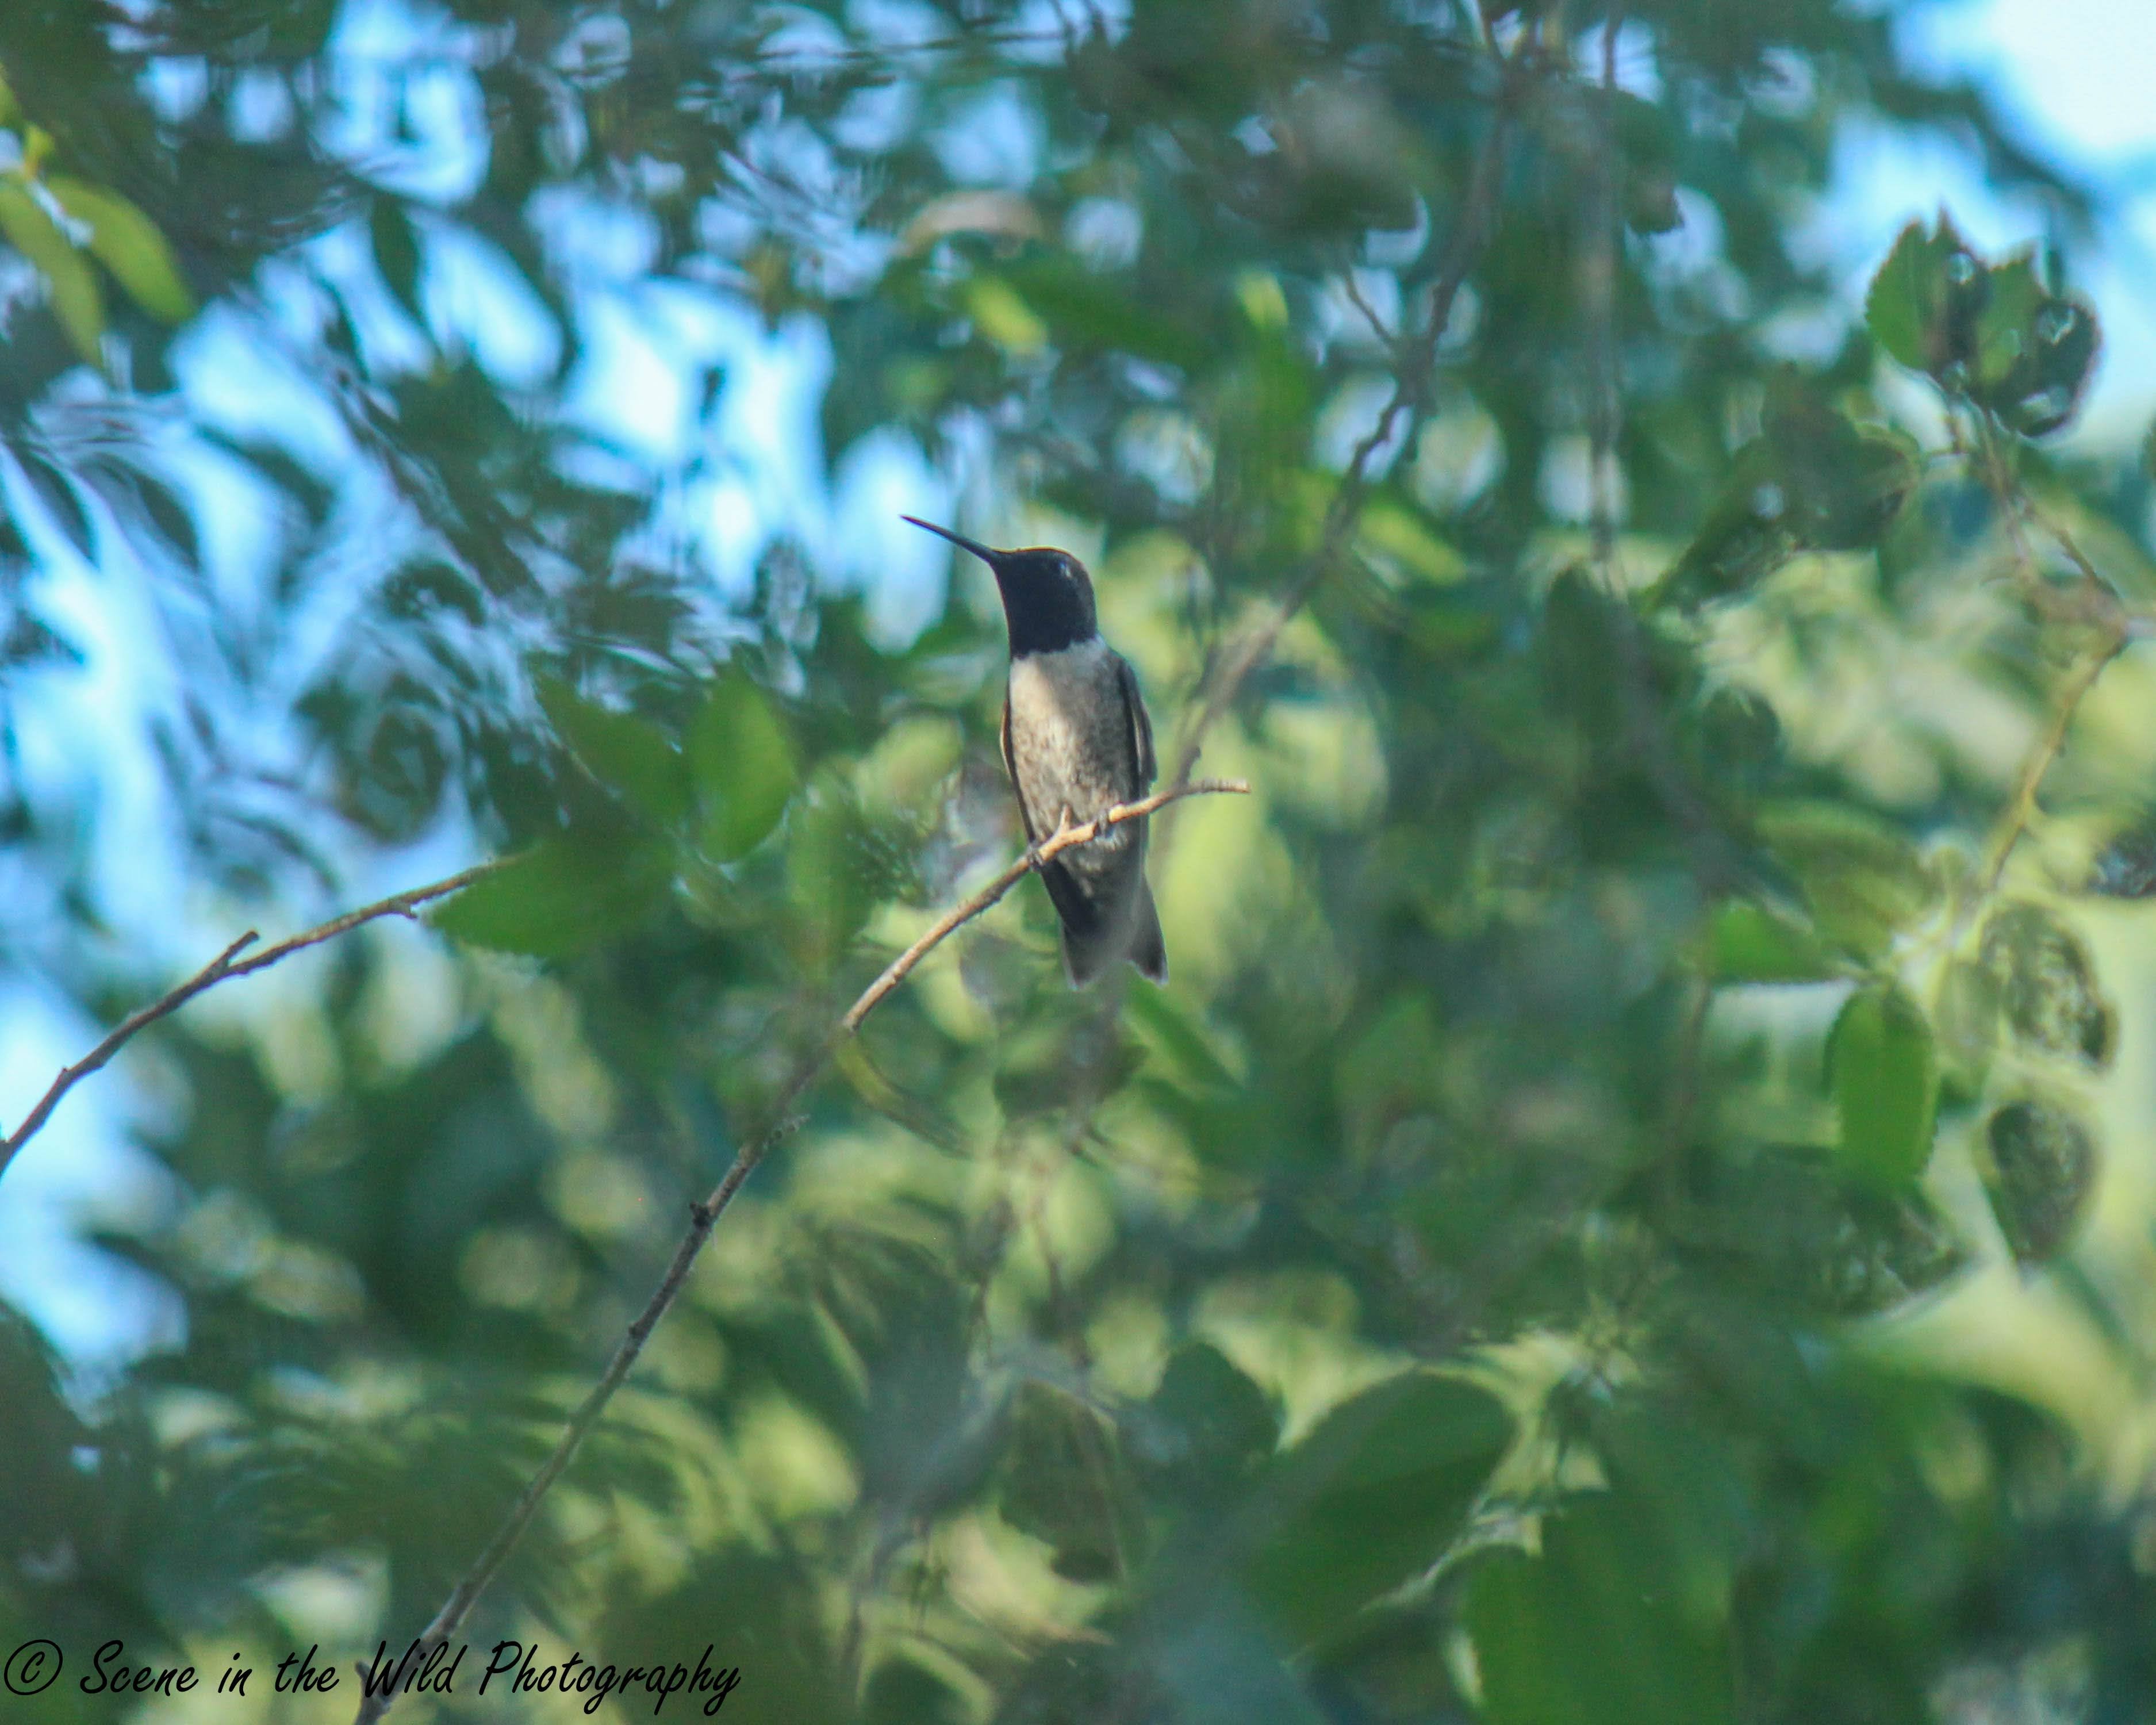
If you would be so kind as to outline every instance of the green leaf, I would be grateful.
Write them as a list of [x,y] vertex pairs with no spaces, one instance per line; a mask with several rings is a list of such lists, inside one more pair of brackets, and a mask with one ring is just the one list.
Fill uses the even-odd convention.
[[1389,1380],[1338,1406],[1270,1470],[1263,1489],[1286,1512],[1246,1564],[1245,1577],[1253,1595],[1291,1645],[1324,1644],[1345,1629],[1362,1609],[1434,1563],[1452,1542],[1512,1438],[1512,1420],[1496,1398],[1476,1386],[1417,1370]]
[[1874,280],[1866,298],[1866,324],[1874,338],[1892,359],[1910,368],[1937,374],[1962,357],[1967,336],[1960,326],[1976,295],[1970,286],[1984,275],[1949,223],[1942,218],[1935,231],[1913,222],[1904,229]]
[[1898,932],[1930,910],[1937,891],[1912,841],[1894,826],[1852,805],[1821,800],[1792,800],[1763,808],[1755,822],[1760,838],[1797,877],[1823,935],[1832,942],[1867,960],[1884,956]]
[[999,1509],[1006,1522],[1051,1546],[1054,1572],[1071,1581],[1092,1582],[1113,1579],[1128,1567],[1137,1527],[1112,1430],[1101,1416],[1068,1392],[1036,1380],[1019,1386],[1008,1412],[1009,1432],[1002,1460]]
[[689,774],[680,752],[652,726],[630,715],[615,712],[580,698],[563,683],[550,677],[538,683],[538,697],[547,716],[580,765],[598,782],[662,827],[671,827],[686,816],[692,803]]
[[1727,1630],[1723,1624],[1688,1609],[1660,1563],[1643,1560],[1641,1515],[1636,1506],[1612,1494],[1599,1494],[1543,1519],[1539,1557],[1512,1548],[1498,1549],[1476,1563],[1465,1612],[1482,1688],[1482,1717],[1491,1725],[1721,1725],[1734,1718]]
[[1723,903],[1716,912],[1712,930],[1712,965],[1716,980],[1730,983],[1807,983],[1830,979],[1843,968],[1826,947],[1809,930],[1750,901],[1735,901]]
[[83,255],[20,180],[0,180],[0,232],[46,278],[53,310],[80,357],[95,366],[102,364],[100,343],[105,325],[102,301],[95,275]]
[[2115,1040],[2115,1014],[2097,987],[2092,961],[2079,937],[2046,911],[2035,905],[2012,905],[2001,908],[1988,922],[1979,947],[1983,963],[1999,983],[2000,1005],[2015,1036],[2047,1053],[2078,1057],[2100,1068],[2109,1062]]
[[118,193],[69,176],[50,175],[44,183],[69,215],[90,226],[90,249],[145,312],[163,323],[177,325],[193,316],[197,302],[182,279],[164,234],[138,207]]
[[370,215],[370,232],[376,264],[391,292],[411,317],[423,330],[427,326],[419,293],[424,259],[419,234],[401,203],[392,196],[377,196]]
[[706,854],[719,862],[734,861],[759,844],[775,827],[798,786],[798,763],[790,736],[762,691],[739,672],[728,672],[714,683],[685,737],[686,756],[701,816],[701,845]]
[[1829,1081],[1840,1127],[1835,1160],[1845,1175],[1858,1182],[1888,1191],[1912,1184],[1928,1162],[1933,1133],[1938,1085],[1937,1059],[1931,1025],[1920,1006],[1898,986],[1883,985],[1860,989],[1845,1005],[1830,1034],[1827,1055]]
[[661,902],[672,871],[669,848],[654,843],[619,852],[560,839],[545,841],[446,901],[429,916],[435,927],[471,946],[542,957],[562,957],[627,931],[644,921]]
[[1136,1423],[1135,1455],[1154,1476],[1195,1496],[1209,1497],[1233,1491],[1274,1451],[1279,1432],[1279,1414],[1270,1397],[1211,1343],[1188,1343],[1171,1356],[1157,1389]]
[[1986,1073],[1996,1047],[2002,992],[1995,973],[1984,963],[1958,957],[1948,963],[1939,983],[1932,1016],[1941,1058],[1943,1091],[1949,1100],[1969,1101],[1981,1094]]
[[2061,1252],[2085,1211],[2099,1168],[2091,1134],[2071,1114],[2047,1103],[2022,1100],[1999,1108],[1988,1121],[1985,1136],[1989,1166],[1984,1170],[1987,1194],[2002,1232],[2018,1261],[2027,1266],[2047,1261]]

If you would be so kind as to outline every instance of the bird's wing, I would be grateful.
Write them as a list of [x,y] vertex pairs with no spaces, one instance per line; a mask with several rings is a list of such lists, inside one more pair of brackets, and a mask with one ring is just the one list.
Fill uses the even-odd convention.
[[1000,753],[1019,808],[1029,845],[1039,842],[1039,836],[1014,766],[1011,738],[1011,711],[1008,691],[1004,703],[999,734]]
[[1151,722],[1132,665],[1117,655],[1116,663],[1131,726],[1135,764],[1141,788],[1150,788],[1158,774]]

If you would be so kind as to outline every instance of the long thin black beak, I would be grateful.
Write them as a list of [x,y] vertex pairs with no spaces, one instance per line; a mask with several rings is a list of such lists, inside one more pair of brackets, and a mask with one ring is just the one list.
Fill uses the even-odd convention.
[[943,537],[988,562],[993,567],[1002,553],[947,529],[911,516],[904,516],[902,519],[916,526]]

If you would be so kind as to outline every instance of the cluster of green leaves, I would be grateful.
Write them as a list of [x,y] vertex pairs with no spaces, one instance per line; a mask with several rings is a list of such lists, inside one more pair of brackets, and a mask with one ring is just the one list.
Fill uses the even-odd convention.
[[[1419,360],[1414,336],[1499,134],[1491,207],[1427,386],[1369,454],[1338,563],[1203,738],[1251,798],[1195,799],[1156,824],[1173,986],[1071,996],[1030,886],[937,952],[847,1046],[469,1626],[472,1640],[543,1630],[620,1661],[690,1657],[709,1641],[744,1672],[726,1715],[802,1722],[1485,1718],[1495,1725],[1928,1718],[2064,1673],[2094,1717],[2147,1709],[2145,1492],[2123,1464],[2155,1374],[2138,1306],[2147,1220],[2103,1195],[2144,1122],[2134,1004],[2148,994],[2128,928],[2149,851],[2130,650],[2097,684],[2107,722],[2056,724],[2052,704],[2115,639],[2101,625],[2150,593],[2147,473],[2045,443],[2081,401],[2097,350],[2056,259],[1991,261],[1915,228],[1833,351],[1831,284],[1790,236],[1843,127],[1882,119],[1973,138],[2000,183],[2047,198],[2070,225],[2077,198],[2014,146],[1982,100],[1899,61],[1892,8],[1652,0],[1625,9],[1632,90],[1602,90],[1592,6],[1142,0],[1114,25],[1044,27],[1033,9],[452,0],[427,41],[352,47],[339,7],[289,0],[0,8],[27,196],[80,215],[61,170],[155,214],[175,269],[273,352],[333,436],[230,425],[177,392],[116,234],[12,245],[43,285],[1,313],[0,433],[26,482],[8,572],[20,615],[43,627],[27,531],[57,521],[117,583],[116,533],[182,555],[154,586],[187,697],[162,741],[206,882],[288,879],[446,830],[516,859],[434,915],[157,1027],[165,1204],[99,1239],[179,1300],[184,1335],[105,1386],[69,1385],[25,1330],[0,1349],[0,1629],[180,1649],[336,1648],[415,1633],[483,1542],[672,1253],[689,1207],[839,1010],[1017,828],[995,760],[1003,647],[993,595],[956,575],[939,617],[907,641],[873,628],[815,534],[782,527],[724,602],[692,549],[729,447],[737,379],[684,365],[685,453],[625,449],[590,429],[619,306],[752,309],[768,330],[829,344],[817,425],[833,468],[903,444],[981,484],[983,534],[1081,550],[1170,753],[1251,627],[1322,546],[1341,468]],[[153,398],[275,525],[245,603],[202,578],[146,444],[84,443],[70,261],[135,295],[107,388]],[[60,980],[110,1017],[138,999],[77,885],[74,815],[10,780],[24,870],[77,909]],[[559,339],[552,374],[506,382],[474,357],[454,259],[484,250]],[[1623,520],[1603,557],[1583,498],[1606,357],[1620,379]],[[389,117],[406,171],[339,160],[349,103]],[[1956,435],[1897,416],[1911,373]],[[34,1703],[53,1722],[104,1717],[66,1685]]]

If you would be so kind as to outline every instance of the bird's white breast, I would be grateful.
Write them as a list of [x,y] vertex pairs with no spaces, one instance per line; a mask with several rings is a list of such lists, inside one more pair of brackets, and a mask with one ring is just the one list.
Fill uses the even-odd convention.
[[1046,753],[1074,756],[1096,747],[1094,732],[1103,712],[1120,713],[1124,704],[1110,649],[1098,638],[1055,653],[1029,655],[1012,663],[1009,688],[1014,727],[1022,727],[1034,745]]
[[[1114,654],[1098,638],[1057,652],[1025,655],[1012,663],[1009,683],[1012,763],[1020,793],[1042,831],[1052,830],[1060,810],[1067,806],[1075,819],[1086,820],[1140,793],[1132,757],[1131,716]],[[1122,834],[1111,834],[1105,842],[1107,848],[1117,848]]]

